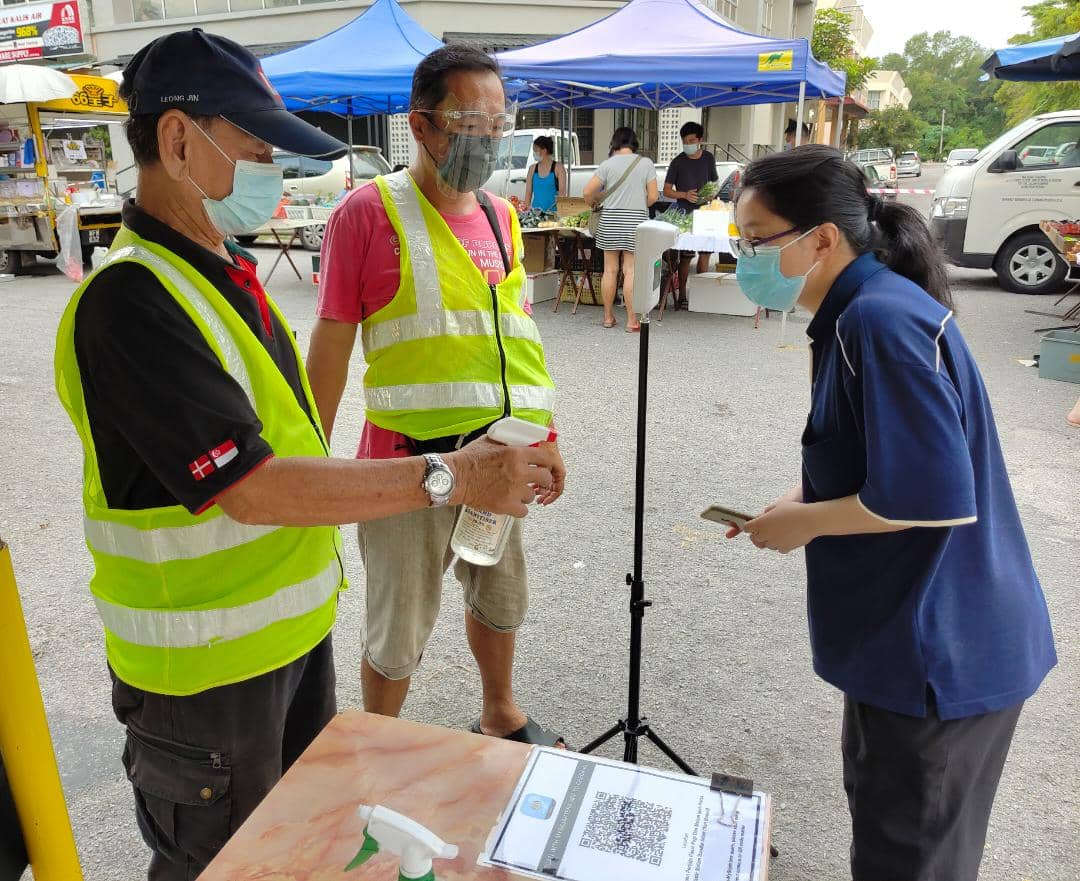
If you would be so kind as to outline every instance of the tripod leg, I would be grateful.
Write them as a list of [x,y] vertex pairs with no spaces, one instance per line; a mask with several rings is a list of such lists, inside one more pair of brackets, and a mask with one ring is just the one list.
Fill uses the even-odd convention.
[[621,721],[579,751],[582,755],[591,753],[604,744],[618,735],[620,732],[626,730],[624,725]]
[[635,764],[638,762],[638,752],[637,747],[638,733],[628,729],[624,733],[625,740],[624,753],[624,762]]
[[695,770],[690,766],[676,753],[650,728],[646,728],[644,733],[671,761],[685,773],[694,776],[699,776]]

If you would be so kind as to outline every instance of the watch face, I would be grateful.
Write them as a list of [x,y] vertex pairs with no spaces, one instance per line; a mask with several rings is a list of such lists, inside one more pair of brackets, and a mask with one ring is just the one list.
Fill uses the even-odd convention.
[[444,470],[440,469],[432,472],[427,479],[427,489],[430,494],[438,496],[445,496],[451,494],[453,487],[453,478],[451,474]]

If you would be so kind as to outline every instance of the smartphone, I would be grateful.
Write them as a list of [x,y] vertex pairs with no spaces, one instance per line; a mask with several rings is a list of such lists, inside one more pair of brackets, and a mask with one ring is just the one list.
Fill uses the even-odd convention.
[[722,524],[733,525],[741,530],[744,528],[747,521],[754,519],[754,516],[739,511],[722,506],[716,505],[712,505],[701,513],[701,517],[708,520]]

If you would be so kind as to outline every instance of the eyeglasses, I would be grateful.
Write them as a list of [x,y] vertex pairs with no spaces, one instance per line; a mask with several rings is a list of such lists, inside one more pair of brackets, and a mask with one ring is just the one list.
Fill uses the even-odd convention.
[[799,231],[799,227],[793,227],[782,232],[763,238],[749,239],[740,237],[732,240],[732,243],[736,250],[739,256],[752,257],[756,256],[756,248],[762,246]]
[[[438,110],[416,109],[422,114],[436,127],[449,133],[477,136],[504,137],[515,129],[515,113],[509,110],[505,112],[492,114],[484,111],[474,110]],[[440,126],[433,120],[436,114],[443,118],[444,124]]]

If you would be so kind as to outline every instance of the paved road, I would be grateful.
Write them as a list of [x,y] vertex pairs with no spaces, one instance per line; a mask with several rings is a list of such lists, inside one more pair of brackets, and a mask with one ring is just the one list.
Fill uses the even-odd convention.
[[[801,554],[784,557],[756,551],[745,541],[727,542],[696,514],[711,502],[756,508],[787,488],[798,474],[798,440],[807,400],[805,347],[778,348],[775,320],[754,331],[749,320],[670,312],[653,333],[646,576],[654,605],[646,619],[644,709],[663,736],[697,768],[747,774],[776,798],[776,881],[822,881],[844,878],[848,833],[839,762],[840,695],[811,674]],[[139,877],[146,858],[131,815],[129,789],[120,767],[121,731],[109,712],[109,688],[97,621],[85,587],[89,572],[80,526],[80,449],[52,391],[52,336],[72,285],[50,273],[0,287],[0,444],[0,533],[10,542],[79,843],[89,881],[130,881]],[[533,606],[520,640],[516,680],[524,707],[580,745],[607,727],[623,709],[627,657],[626,572],[630,563],[636,337],[600,327],[599,310],[584,306],[577,316],[541,307],[537,316],[561,395],[558,413],[570,475],[566,498],[526,521]],[[1080,679],[1080,610],[1077,606],[1080,433],[1063,421],[1080,387],[1046,380],[1016,362],[1036,350],[1039,320],[1022,311],[1040,301],[999,292],[986,272],[955,274],[960,323],[984,371],[1036,565],[1044,582],[1058,637],[1060,664],[1024,713],[992,821],[983,881],[1073,881],[1080,876],[1080,720],[1076,684]],[[478,713],[478,678],[462,633],[460,592],[447,584],[444,609],[405,712],[411,718],[465,729]],[[363,609],[363,577],[354,537],[346,530],[348,566],[355,587],[343,599],[336,637],[340,705],[358,707],[358,631]],[[279,268],[273,289],[306,348],[312,321],[313,289]],[[335,452],[346,457],[354,450],[361,417],[357,361],[334,439]],[[643,760],[664,767],[664,759],[645,745]]]

